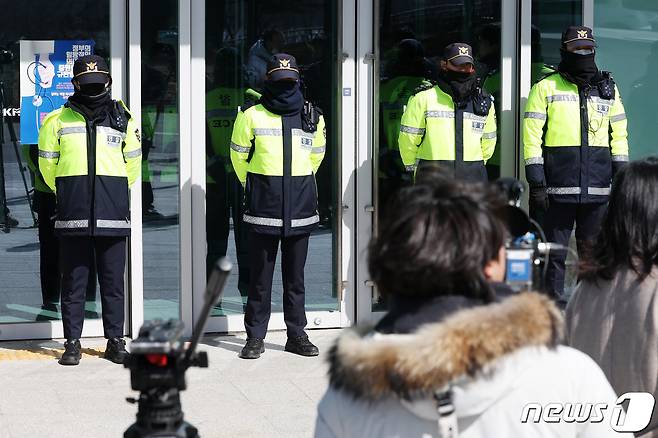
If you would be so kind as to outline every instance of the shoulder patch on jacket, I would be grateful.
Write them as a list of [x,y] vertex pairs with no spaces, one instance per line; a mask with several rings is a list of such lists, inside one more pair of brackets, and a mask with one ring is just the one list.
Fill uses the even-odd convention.
[[556,70],[554,70],[550,72],[547,72],[541,75],[534,81],[533,85],[538,83],[547,78],[560,73]]
[[428,80],[424,80],[420,85],[413,90],[411,94],[414,95],[430,89],[434,87],[436,84],[432,81]]

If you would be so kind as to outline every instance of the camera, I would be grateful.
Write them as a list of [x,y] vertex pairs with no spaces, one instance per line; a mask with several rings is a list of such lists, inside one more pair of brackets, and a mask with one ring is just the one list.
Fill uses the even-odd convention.
[[505,220],[508,229],[509,235],[505,245],[506,257],[506,275],[505,282],[513,291],[520,292],[532,290],[545,292],[545,278],[551,251],[566,251],[568,248],[558,244],[548,242],[540,225],[529,217],[520,207],[520,200],[525,188],[521,182],[513,178],[500,178],[495,183],[508,200],[502,215]]
[[208,367],[207,353],[195,351],[212,308],[218,302],[231,269],[231,264],[225,256],[218,261],[212,273],[206,289],[205,302],[198,322],[193,331],[193,337],[187,350],[183,337],[184,325],[181,321],[172,319],[167,321],[155,320],[146,322],[141,328],[138,337],[130,344],[130,353],[123,366],[131,370],[131,388],[140,392],[139,398],[127,398],[128,403],[138,403],[137,421],[124,433],[124,438],[195,438],[199,436],[196,428],[185,421],[180,401],[180,391],[186,389],[185,371],[191,367]]

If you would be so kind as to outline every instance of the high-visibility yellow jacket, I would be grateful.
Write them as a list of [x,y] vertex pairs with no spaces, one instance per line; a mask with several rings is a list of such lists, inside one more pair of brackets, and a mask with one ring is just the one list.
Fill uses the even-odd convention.
[[477,93],[478,100],[470,99],[456,107],[451,95],[442,90],[438,84],[434,86],[421,86],[416,94],[410,98],[402,117],[398,142],[402,161],[408,171],[413,171],[427,162],[438,162],[453,169],[457,178],[482,181],[488,180],[485,165],[493,154],[496,143],[496,118],[491,96],[485,92]]
[[626,116],[619,91],[612,81],[605,81],[597,86],[581,88],[556,73],[544,78],[533,86],[529,95],[524,116],[523,136],[526,177],[531,187],[545,187],[550,199],[557,202],[580,203],[600,203],[607,202],[614,170],[629,160]]
[[100,121],[87,121],[81,113],[74,110],[69,102],[59,109],[52,112],[46,117],[39,133],[39,168],[46,183],[57,195],[57,216],[54,228],[59,235],[125,236],[130,233],[129,188],[139,177],[141,164],[141,140],[138,126],[122,102],[115,102],[115,110]]
[[39,169],[38,164],[39,155],[38,154],[38,145],[34,144],[23,144],[22,149],[23,157],[28,167],[34,174],[34,189],[39,192],[53,194],[52,190],[47,186]]
[[398,138],[400,130],[400,122],[406,104],[412,94],[424,80],[424,77],[414,76],[396,76],[382,83],[379,94],[380,98],[380,118],[381,134],[379,140],[380,172],[380,177],[386,177],[398,175],[404,171],[404,167],[401,161],[398,144]]
[[225,181],[215,181],[214,175],[218,178],[222,175],[226,175],[233,171],[232,165],[230,161],[230,142],[234,124],[236,119],[239,107],[243,106],[245,99],[245,92],[239,88],[223,86],[219,86],[206,93],[206,128],[207,132],[206,147],[207,183],[225,184]]
[[285,130],[282,116],[269,112],[261,103],[247,108],[243,108],[237,115],[231,139],[231,160],[238,179],[245,185],[245,213],[242,220],[258,233],[291,235],[309,233],[320,222],[317,210],[317,189],[315,174],[325,154],[326,142],[325,120],[319,111],[315,120],[315,126],[306,126],[306,130],[302,128],[303,124],[300,117]]

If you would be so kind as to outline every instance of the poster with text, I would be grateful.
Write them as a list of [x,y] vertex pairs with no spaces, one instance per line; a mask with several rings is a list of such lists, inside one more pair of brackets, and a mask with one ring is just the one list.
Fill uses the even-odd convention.
[[23,40],[20,43],[20,78],[21,100],[20,127],[20,141],[24,144],[36,144],[38,140],[38,132],[45,117],[52,111],[61,107],[74,92],[74,88],[71,79],[73,75],[73,64],[78,57],[93,54],[94,48],[94,40],[55,40],[45,41]]

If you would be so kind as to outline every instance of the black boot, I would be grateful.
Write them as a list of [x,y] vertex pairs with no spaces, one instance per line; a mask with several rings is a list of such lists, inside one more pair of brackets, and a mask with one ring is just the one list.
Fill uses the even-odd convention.
[[284,349],[289,352],[303,356],[318,356],[319,350],[315,345],[310,342],[306,334],[296,337],[288,338]]
[[107,346],[103,357],[117,364],[123,364],[124,360],[128,355],[128,353],[125,348],[126,343],[124,339],[120,337],[117,337],[108,339]]
[[261,354],[265,351],[264,347],[264,343],[263,339],[257,338],[248,338],[245,345],[240,353],[239,357],[245,359],[255,359],[259,358]]
[[78,365],[81,358],[81,345],[79,339],[73,339],[65,341],[65,350],[58,362],[61,365]]

